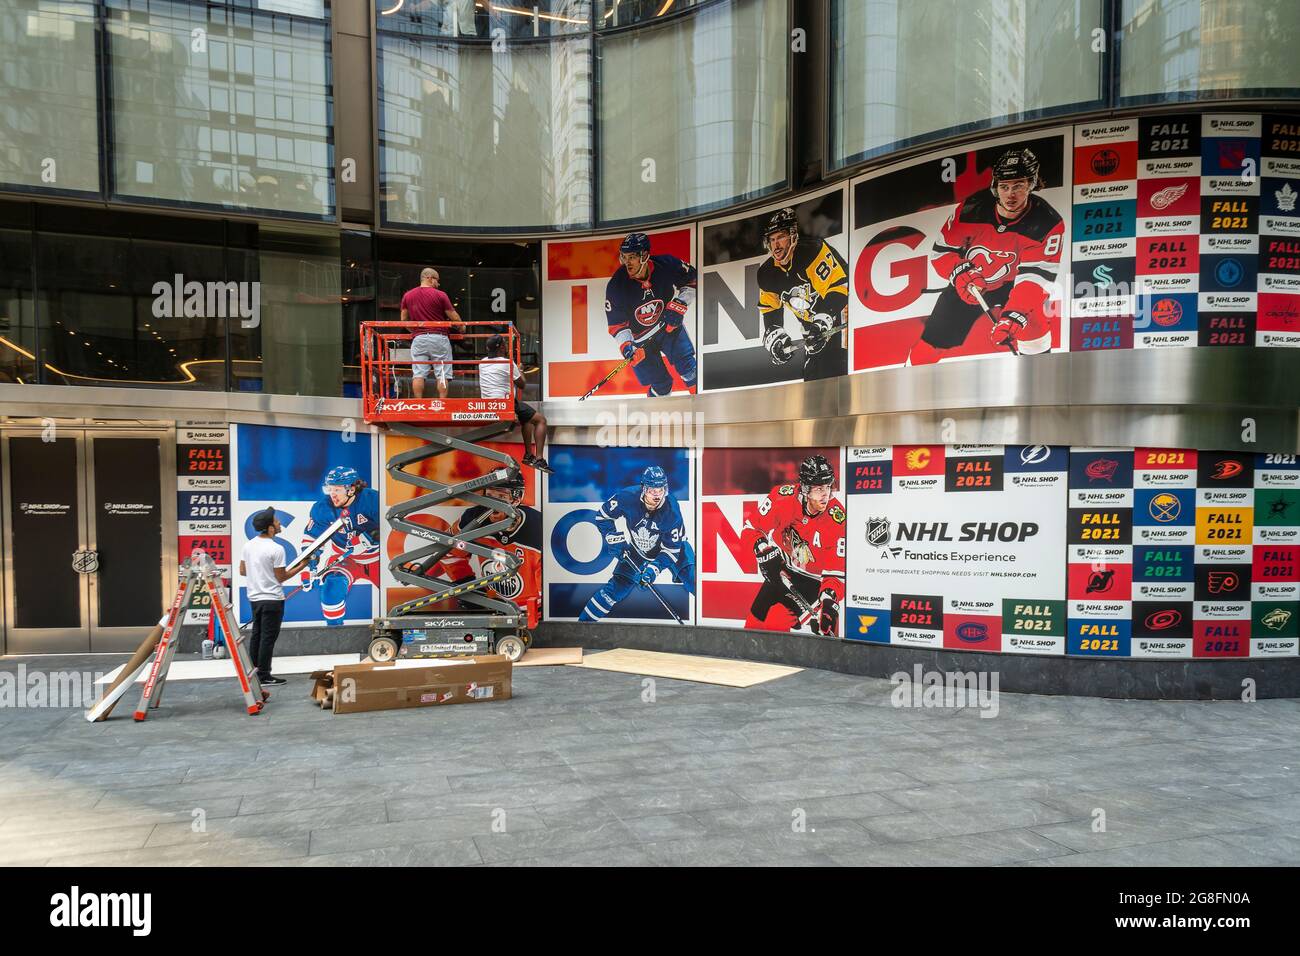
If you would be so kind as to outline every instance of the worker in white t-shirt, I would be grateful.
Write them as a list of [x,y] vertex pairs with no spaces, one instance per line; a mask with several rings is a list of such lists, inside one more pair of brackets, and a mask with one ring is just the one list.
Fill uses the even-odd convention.
[[271,664],[274,646],[278,638],[284,614],[285,596],[281,583],[291,576],[286,567],[285,550],[275,537],[282,529],[272,506],[253,515],[251,522],[257,534],[245,544],[239,568],[253,613],[253,619],[249,651],[261,685],[280,685],[287,681],[272,675]]
[[487,338],[487,358],[480,362],[478,371],[480,394],[483,398],[507,398],[510,394],[511,381],[517,383],[514,402],[516,418],[520,425],[524,444],[523,464],[549,473],[553,472],[543,455],[547,436],[547,422],[542,414],[519,398],[519,393],[526,385],[525,379],[515,362],[507,354],[507,338],[498,334]]

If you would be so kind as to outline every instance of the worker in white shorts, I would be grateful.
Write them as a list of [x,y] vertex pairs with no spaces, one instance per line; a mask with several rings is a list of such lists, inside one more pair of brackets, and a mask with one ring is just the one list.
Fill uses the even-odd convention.
[[462,329],[463,324],[449,297],[439,287],[439,274],[432,267],[421,270],[419,286],[406,292],[401,301],[401,321],[421,323],[424,327],[413,329],[416,333],[411,344],[411,354],[413,365],[412,390],[415,398],[424,397],[425,382],[431,369],[435,374],[439,398],[446,399],[448,392],[448,383],[453,374],[453,353],[448,333]]

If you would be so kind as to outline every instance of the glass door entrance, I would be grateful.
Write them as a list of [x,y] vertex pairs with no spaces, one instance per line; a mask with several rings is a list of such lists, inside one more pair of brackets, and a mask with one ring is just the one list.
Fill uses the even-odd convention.
[[174,565],[167,543],[175,540],[175,497],[169,493],[174,482],[173,439],[168,431],[58,427],[0,430],[0,470],[3,481],[4,651],[9,654],[109,652],[132,651],[161,615],[166,591],[174,585]]

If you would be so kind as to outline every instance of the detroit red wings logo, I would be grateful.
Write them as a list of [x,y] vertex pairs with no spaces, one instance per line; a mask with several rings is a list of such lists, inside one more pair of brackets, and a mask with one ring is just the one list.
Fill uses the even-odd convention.
[[663,299],[655,299],[638,306],[634,312],[635,320],[641,325],[647,327],[652,326],[657,323],[664,309]]
[[1188,191],[1188,184],[1182,184],[1169,186],[1152,194],[1150,201],[1152,208],[1159,211],[1165,210],[1180,199]]

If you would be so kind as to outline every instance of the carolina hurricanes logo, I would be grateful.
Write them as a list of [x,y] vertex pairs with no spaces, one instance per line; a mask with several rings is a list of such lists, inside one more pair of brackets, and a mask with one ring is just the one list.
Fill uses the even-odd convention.
[[648,327],[657,323],[664,309],[663,299],[655,299],[638,306],[634,313],[634,317],[640,325]]
[[1243,471],[1243,467],[1240,462],[1232,460],[1224,460],[1217,463],[1211,478],[1217,480],[1226,480],[1240,475]]
[[991,250],[983,246],[972,246],[967,252],[966,258],[983,277],[987,281],[991,283],[1000,281],[1010,275],[1015,266],[1018,259],[1017,253],[1013,251],[1001,251]]
[[1151,630],[1164,630],[1175,626],[1181,622],[1182,616],[1180,612],[1172,609],[1165,609],[1150,614],[1145,620],[1146,627]]
[[931,456],[930,451],[926,448],[919,448],[908,451],[905,456],[905,461],[906,467],[910,470],[920,470],[926,468],[929,464],[931,460]]
[[1183,196],[1189,187],[1187,183],[1167,187],[1156,192],[1151,196],[1150,203],[1155,210],[1165,210]]

